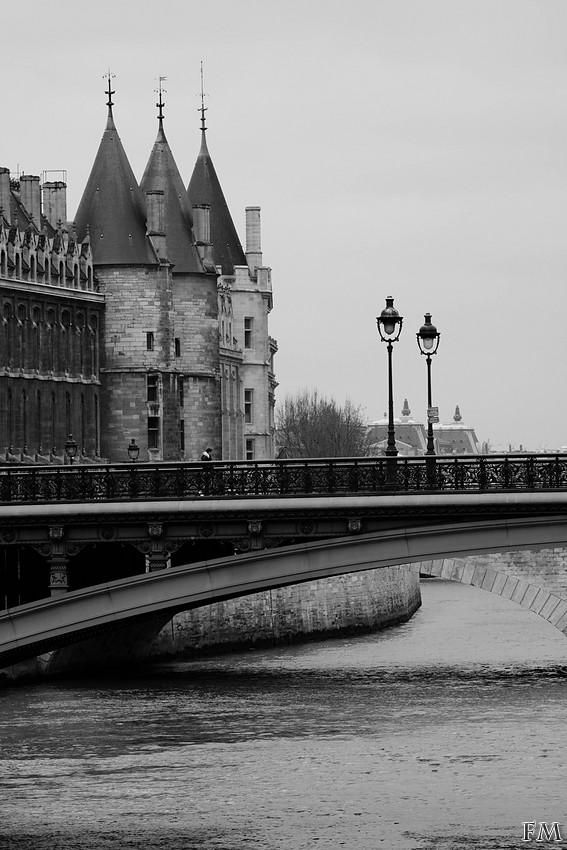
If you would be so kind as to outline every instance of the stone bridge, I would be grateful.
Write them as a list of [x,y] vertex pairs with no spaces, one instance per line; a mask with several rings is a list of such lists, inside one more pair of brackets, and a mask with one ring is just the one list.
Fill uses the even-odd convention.
[[506,597],[536,613],[566,634],[567,630],[567,457],[560,455],[436,459],[433,477],[430,459],[414,458],[397,461],[394,478],[385,458],[216,465],[207,470],[198,464],[130,465],[0,470],[0,541],[7,570],[17,567],[22,592],[32,586],[33,596],[10,599],[11,586],[6,584],[6,610],[0,613],[0,666],[71,644],[82,653],[106,640],[115,653],[119,631],[121,643],[130,654],[177,612],[265,589],[394,564],[416,564],[420,572],[472,584]]

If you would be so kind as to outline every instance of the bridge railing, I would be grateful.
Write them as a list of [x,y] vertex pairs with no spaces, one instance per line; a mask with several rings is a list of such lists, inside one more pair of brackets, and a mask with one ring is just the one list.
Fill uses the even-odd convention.
[[531,455],[471,455],[430,457],[301,459],[250,462],[178,463],[138,463],[0,468],[0,503],[99,502],[116,501],[221,498],[241,498],[363,494],[439,492],[456,491],[474,492],[528,490],[567,490],[567,455],[553,454]]

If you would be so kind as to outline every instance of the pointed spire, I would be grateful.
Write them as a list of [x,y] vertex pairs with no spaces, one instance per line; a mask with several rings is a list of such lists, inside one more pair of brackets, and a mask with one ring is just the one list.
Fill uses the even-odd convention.
[[166,78],[160,76],[159,101],[156,105],[159,111],[158,115],[159,127],[157,137],[146,166],[140,185],[142,193],[159,191],[164,193],[164,228],[168,259],[173,263],[173,273],[203,273],[204,269],[197,250],[194,244],[192,209],[179,171],[163,129],[163,102],[161,81]]
[[210,211],[210,236],[213,247],[213,259],[215,266],[221,266],[222,274],[233,274],[235,265],[247,266],[246,259],[207,147],[206,138],[205,113],[207,109],[204,105],[203,68],[201,62],[201,148],[187,189],[191,206],[209,205]]
[[408,402],[407,397],[405,400],[404,398],[404,403],[402,411],[402,416],[408,417],[411,413]]
[[145,202],[115,127],[112,112],[112,98],[111,75],[108,71],[108,120],[91,172],[75,217],[79,241],[83,240],[89,223],[94,265],[120,265],[124,264],[155,265],[158,260],[146,234],[146,215]]
[[457,405],[455,409],[455,413],[453,418],[455,422],[459,422],[462,421],[462,416],[460,412],[459,406]]

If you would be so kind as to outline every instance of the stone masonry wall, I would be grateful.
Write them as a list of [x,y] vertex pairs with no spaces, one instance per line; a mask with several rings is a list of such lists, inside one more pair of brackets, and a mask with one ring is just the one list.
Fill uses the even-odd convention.
[[421,604],[418,570],[412,565],[403,565],[339,576],[276,589],[180,613],[161,631],[151,648],[149,655],[192,655],[204,651],[232,650],[253,647],[280,645],[307,639],[317,639],[344,634],[371,632],[409,619]]

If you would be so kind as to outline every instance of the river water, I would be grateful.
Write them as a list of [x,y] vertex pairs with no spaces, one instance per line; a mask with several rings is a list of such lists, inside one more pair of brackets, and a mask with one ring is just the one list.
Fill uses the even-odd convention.
[[[0,850],[260,850],[360,850],[505,849],[545,846],[522,838],[522,821],[567,822],[565,731],[567,727],[567,639],[535,615],[488,593],[449,582],[431,580],[422,582],[423,606],[410,622],[375,635],[223,656],[191,662],[167,662],[125,678],[63,681],[0,690]],[[567,828],[559,831],[567,847]]]

